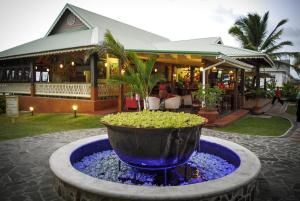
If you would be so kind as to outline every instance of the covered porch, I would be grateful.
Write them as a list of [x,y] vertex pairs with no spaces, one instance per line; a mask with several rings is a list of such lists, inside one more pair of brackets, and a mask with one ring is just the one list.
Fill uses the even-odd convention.
[[[223,89],[224,93],[222,96],[222,100],[218,108],[218,109],[221,114],[227,114],[233,111],[235,111],[242,107],[244,103],[245,71],[250,71],[253,67],[253,66],[228,57],[217,52],[169,52],[166,51],[162,52],[156,52],[154,51],[150,52],[142,51],[137,54],[143,59],[148,59],[151,54],[158,54],[157,62],[152,72],[158,74],[164,79],[154,89],[152,92],[152,96],[162,98],[160,91],[160,85],[164,85],[168,87],[171,95],[181,96],[182,100],[182,107],[192,107],[193,98],[191,96],[192,92],[196,91],[200,85],[202,86],[211,87],[215,86]],[[185,99],[190,96],[191,101],[186,101]]]
[[[73,104],[78,105],[78,112],[95,112],[107,109],[117,108],[118,103],[117,99],[122,97],[121,108],[124,109],[124,94],[127,95],[130,90],[127,86],[123,94],[120,94],[119,86],[107,84],[107,80],[111,75],[115,75],[119,73],[118,64],[118,59],[110,55],[106,55],[100,59],[94,54],[86,63],[84,58],[88,51],[91,47],[83,49],[75,49],[66,51],[54,52],[50,52],[29,57],[20,57],[12,59],[0,61],[0,93],[9,94],[20,95],[20,110],[28,110],[29,106],[33,106],[37,112],[70,112]],[[218,86],[223,88],[225,92],[222,98],[222,102],[220,106],[220,112],[225,114],[238,109],[244,104],[244,95],[245,71],[251,70],[252,66],[226,56],[217,52],[198,52],[136,51],[141,59],[147,60],[151,54],[159,55],[152,73],[157,73],[164,79],[163,83],[169,86],[172,94],[182,96],[188,96],[194,91],[198,89],[199,84],[213,86]],[[159,85],[153,90],[152,95],[159,97]],[[120,73],[124,73],[127,69],[122,69]]]

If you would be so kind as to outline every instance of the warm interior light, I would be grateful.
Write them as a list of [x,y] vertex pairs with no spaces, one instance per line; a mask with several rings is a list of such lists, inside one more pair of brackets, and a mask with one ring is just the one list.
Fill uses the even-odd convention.
[[229,74],[233,74],[233,71],[231,70],[230,69]]
[[200,71],[203,71],[203,67],[200,67]]
[[47,72],[49,72],[49,68],[47,68]]
[[173,77],[176,77],[176,74],[174,72]]
[[78,107],[77,105],[73,105],[72,107],[73,111],[77,111]]
[[158,71],[156,67],[154,70],[154,72],[157,72]]
[[71,65],[74,66],[75,64],[74,60],[73,62],[72,60]]
[[121,71],[122,76],[125,72],[125,70],[123,68]]
[[216,69],[215,65],[212,69],[212,70],[216,70]]
[[34,107],[30,106],[29,109],[31,112],[34,111]]
[[35,67],[36,71],[38,67],[36,65]]
[[60,64],[59,67],[62,68],[63,68],[63,64]]
[[104,65],[105,65],[106,68],[108,65],[108,63],[106,61]]

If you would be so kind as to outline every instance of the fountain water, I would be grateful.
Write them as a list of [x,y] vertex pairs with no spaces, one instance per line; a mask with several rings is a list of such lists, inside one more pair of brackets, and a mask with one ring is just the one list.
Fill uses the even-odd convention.
[[87,138],[68,144],[54,152],[50,159],[50,166],[55,178],[54,187],[55,191],[63,198],[67,200],[82,200],[91,201],[104,199],[105,200],[210,200],[234,200],[243,198],[250,200],[254,200],[256,189],[256,178],[260,170],[260,164],[259,160],[252,152],[241,146],[231,142],[212,137],[202,136],[198,144],[200,147],[186,162],[175,167],[173,166],[154,168],[155,170],[146,167],[136,166],[122,162],[112,149],[107,134],[95,137]]

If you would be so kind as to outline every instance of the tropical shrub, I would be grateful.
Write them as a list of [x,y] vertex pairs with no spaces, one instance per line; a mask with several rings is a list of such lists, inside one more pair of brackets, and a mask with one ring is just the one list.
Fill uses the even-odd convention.
[[294,84],[290,82],[287,82],[283,84],[282,91],[282,95],[288,99],[293,100],[295,100],[297,93],[297,88]]
[[270,81],[266,83],[266,91],[267,89],[266,93],[266,97],[270,98],[274,97],[276,88],[276,83],[275,79],[271,79]]
[[102,118],[102,122],[110,125],[130,127],[141,128],[175,128],[190,127],[202,124],[204,122],[204,118],[194,114],[184,113],[183,112],[177,113],[173,112],[151,111],[146,110],[139,112],[131,112],[112,114],[106,116]]
[[207,86],[203,87],[202,85],[199,85],[199,89],[195,92],[193,94],[194,98],[200,101],[200,102],[204,102],[204,107],[208,109],[213,109],[217,107],[220,102],[222,98],[221,96],[224,92],[223,90],[217,87],[211,87]]
[[[154,65],[156,61],[156,56],[154,56],[150,57],[150,59],[144,62],[143,60],[139,59],[136,53],[132,52],[128,52],[128,55],[129,59],[133,64],[132,66],[128,66],[126,69],[125,73],[122,75],[116,75],[111,77],[108,81],[109,83],[114,84],[125,84],[129,85],[133,93],[139,94],[139,95],[142,99],[147,100],[146,97],[148,97],[150,94],[155,85],[161,80],[160,76],[157,74],[152,74],[152,70]],[[148,109],[148,105],[146,101],[145,109]]]

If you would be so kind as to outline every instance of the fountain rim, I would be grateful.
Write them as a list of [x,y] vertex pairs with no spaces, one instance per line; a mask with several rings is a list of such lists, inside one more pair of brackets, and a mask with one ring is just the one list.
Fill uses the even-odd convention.
[[153,200],[161,200],[165,199],[170,200],[195,199],[200,198],[208,198],[212,196],[223,194],[238,189],[242,186],[246,185],[255,179],[259,174],[261,167],[261,163],[256,155],[244,147],[238,144],[229,141],[214,137],[202,135],[200,139],[209,142],[218,144],[236,153],[240,159],[240,165],[233,173],[221,178],[200,183],[178,186],[145,186],[131,185],[108,181],[95,178],[85,174],[75,169],[71,164],[70,157],[73,152],[83,146],[90,143],[101,140],[108,139],[108,134],[95,136],[78,140],[65,145],[54,152],[49,159],[50,168],[56,177],[68,184],[84,191],[91,193],[109,197],[113,197],[123,199],[132,199],[136,200],[140,199]]

